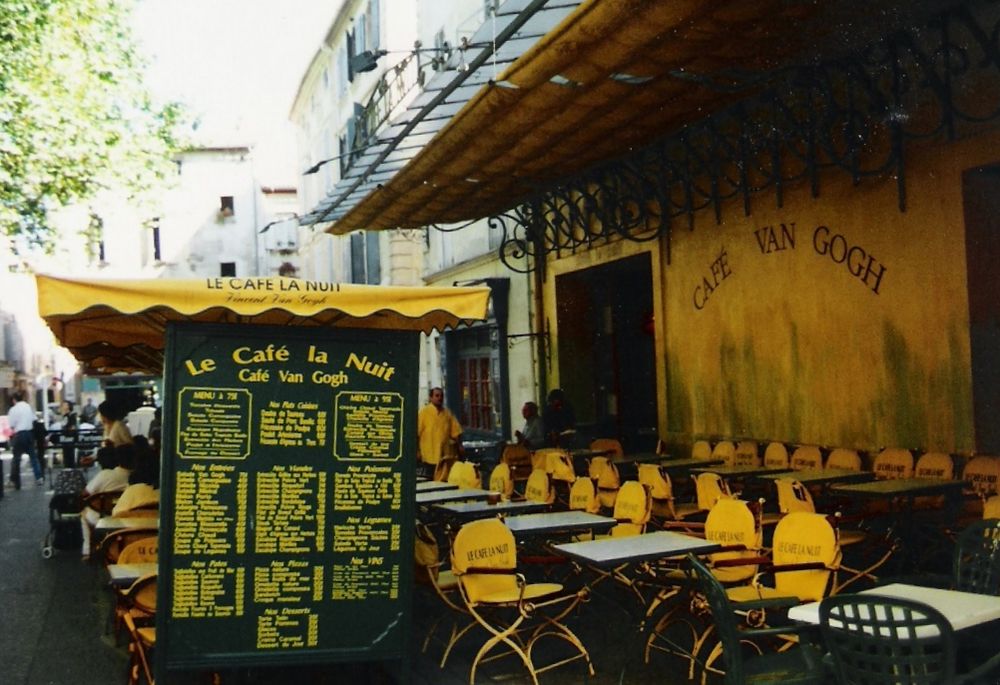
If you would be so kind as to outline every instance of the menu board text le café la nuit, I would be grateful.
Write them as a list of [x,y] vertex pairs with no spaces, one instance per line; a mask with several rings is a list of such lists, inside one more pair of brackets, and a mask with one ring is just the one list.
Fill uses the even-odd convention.
[[230,665],[272,665],[403,658],[410,618],[417,364],[417,333],[409,331],[189,324],[168,325],[165,394],[174,400],[165,404],[158,601],[169,619],[158,633],[158,654],[168,670]]

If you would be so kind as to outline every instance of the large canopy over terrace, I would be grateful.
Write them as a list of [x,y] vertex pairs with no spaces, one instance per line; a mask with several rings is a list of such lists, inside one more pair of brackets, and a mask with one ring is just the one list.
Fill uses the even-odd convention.
[[[351,156],[351,164],[329,195],[301,220],[303,224],[331,222],[330,232],[403,228],[464,221],[496,215],[599,164],[618,159],[788,79],[797,67],[838,63],[844,56],[863,53],[899,27],[918,26],[930,36],[942,31],[926,24],[928,17],[957,3],[944,0],[855,2],[838,0],[804,3],[772,2],[650,2],[631,0],[507,0],[471,40],[472,48],[457,67],[437,73],[416,100]],[[905,34],[905,51],[921,37]]]

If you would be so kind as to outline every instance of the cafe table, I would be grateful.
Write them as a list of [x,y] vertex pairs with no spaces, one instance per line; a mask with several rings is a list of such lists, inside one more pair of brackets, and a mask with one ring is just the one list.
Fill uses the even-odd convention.
[[[894,583],[879,587],[865,590],[858,594],[866,594],[913,600],[929,605],[942,613],[956,631],[1000,619],[1000,597],[900,583]],[[794,620],[818,625],[820,601],[794,606],[788,610],[788,617]]]
[[115,587],[122,588],[131,586],[138,579],[145,576],[157,573],[158,565],[155,561],[150,563],[141,563],[111,564],[107,566],[110,577],[110,584]]
[[888,516],[903,543],[902,555],[897,556],[902,568],[912,569],[918,562],[920,549],[926,546],[916,533],[917,517],[913,515],[913,502],[918,496],[943,495],[945,499],[944,519],[952,522],[957,517],[963,490],[967,485],[967,481],[957,480],[908,478],[878,480],[861,483],[833,484],[829,490],[831,494],[862,500],[882,500],[889,504]]
[[535,513],[510,516],[505,519],[505,524],[514,534],[516,538],[562,533],[573,534],[592,531],[601,532],[608,530],[618,522],[613,518],[576,510],[568,511]]
[[770,474],[779,474],[788,475],[791,470],[787,467],[765,466],[767,465],[753,466],[728,466],[721,465],[717,466],[707,466],[703,468],[694,468],[690,470],[695,473],[700,473],[711,472],[723,478],[740,478],[759,477]]
[[669,458],[665,455],[649,452],[644,453],[632,453],[619,456],[615,456],[610,460],[614,465],[633,464],[658,463]]
[[666,531],[658,531],[639,535],[559,544],[552,546],[558,553],[588,564],[606,568],[628,563],[634,563],[684,555],[689,553],[704,554],[719,550],[720,544],[681,533]]
[[105,536],[113,531],[131,528],[142,528],[159,529],[159,517],[118,517],[106,516],[99,519],[94,529]]
[[920,496],[929,495],[943,495],[957,497],[967,485],[966,481],[956,480],[908,478],[879,480],[863,483],[858,483],[835,485],[830,488],[834,492],[860,498],[873,498],[886,499],[896,497],[904,497],[910,499]]
[[875,476],[874,472],[832,468],[833,469],[809,469],[797,471],[761,474],[755,477],[762,480],[773,481],[783,478],[791,478],[799,481],[804,485],[824,485],[834,483],[844,483],[865,482],[873,480]]
[[512,513],[522,513],[542,511],[548,508],[549,504],[542,502],[526,500],[506,501],[500,501],[492,504],[488,501],[477,500],[479,501],[453,502],[442,503],[435,505],[435,509],[448,517],[465,521],[485,518]]
[[674,472],[689,472],[693,470],[723,464],[724,460],[720,458],[698,459],[700,458],[664,458],[659,463],[660,467],[669,473]]
[[488,454],[497,450],[499,442],[495,441],[476,440],[462,441],[462,447],[468,460],[477,463],[481,463]]
[[416,504],[423,506],[428,506],[451,501],[476,500],[486,500],[491,492],[484,489],[474,488],[455,488],[447,490],[439,490],[428,492],[418,492],[416,495]]
[[419,493],[458,489],[458,485],[445,482],[428,480],[426,481],[418,482],[416,485],[416,492]]

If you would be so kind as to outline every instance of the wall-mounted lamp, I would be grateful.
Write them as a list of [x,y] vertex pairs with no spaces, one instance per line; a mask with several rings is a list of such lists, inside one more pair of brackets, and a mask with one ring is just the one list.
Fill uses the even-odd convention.
[[385,50],[379,50],[373,51],[367,50],[350,57],[350,68],[353,73],[357,73],[374,71],[377,67],[377,60],[389,53]]
[[264,234],[274,225],[297,219],[300,217],[297,213],[290,216],[274,220],[262,227],[258,234]]

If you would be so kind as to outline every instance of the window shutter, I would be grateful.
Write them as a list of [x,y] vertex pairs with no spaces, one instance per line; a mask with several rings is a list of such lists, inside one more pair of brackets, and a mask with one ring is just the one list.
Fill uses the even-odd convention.
[[379,233],[375,231],[365,231],[366,249],[367,283],[376,285],[381,283],[380,257],[379,242]]
[[365,283],[365,238],[363,233],[355,232],[350,235],[351,278],[351,283]]
[[380,46],[380,25],[379,0],[371,0],[369,12],[370,20],[369,43],[371,51],[377,50]]

